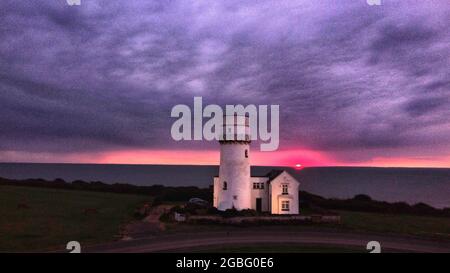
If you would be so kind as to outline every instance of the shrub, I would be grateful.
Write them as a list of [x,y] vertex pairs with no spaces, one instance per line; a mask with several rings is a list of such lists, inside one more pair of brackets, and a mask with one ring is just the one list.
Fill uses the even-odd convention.
[[359,195],[355,195],[353,198],[353,200],[358,201],[364,201],[368,202],[372,201],[372,198],[370,196],[363,194],[357,194]]

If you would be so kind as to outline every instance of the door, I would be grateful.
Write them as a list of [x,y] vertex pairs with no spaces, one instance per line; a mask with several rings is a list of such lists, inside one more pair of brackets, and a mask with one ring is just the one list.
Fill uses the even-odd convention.
[[256,198],[256,210],[257,212],[261,212],[262,210],[262,198]]

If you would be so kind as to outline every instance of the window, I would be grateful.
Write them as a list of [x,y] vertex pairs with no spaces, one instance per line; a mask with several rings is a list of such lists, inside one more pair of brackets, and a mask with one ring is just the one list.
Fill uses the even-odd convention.
[[237,200],[237,195],[234,195],[233,198],[235,200]]
[[288,184],[282,184],[282,194],[284,195],[288,195]]
[[223,190],[227,190],[227,183],[225,180],[223,183]]
[[260,183],[260,189],[264,189],[264,183]]
[[290,209],[289,210],[289,205],[290,205],[288,200],[286,201],[281,201],[281,211],[289,211]]
[[248,150],[246,148],[245,153],[245,158],[248,158]]

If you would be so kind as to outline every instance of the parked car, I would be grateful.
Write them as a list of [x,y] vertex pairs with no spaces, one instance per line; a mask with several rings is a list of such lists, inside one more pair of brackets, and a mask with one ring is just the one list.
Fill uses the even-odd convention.
[[207,207],[209,206],[209,202],[205,200],[198,198],[193,198],[189,199],[188,203],[197,205],[203,207]]

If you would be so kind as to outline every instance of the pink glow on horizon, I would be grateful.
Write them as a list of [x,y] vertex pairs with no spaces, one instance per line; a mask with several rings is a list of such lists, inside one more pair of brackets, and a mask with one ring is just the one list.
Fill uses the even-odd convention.
[[383,157],[376,157],[369,161],[358,163],[351,164],[351,166],[363,166],[386,167],[418,167],[441,168],[450,168],[450,156],[446,157],[440,157],[397,157],[393,158]]
[[167,150],[162,150],[144,151],[140,150],[136,151],[133,150],[129,151],[118,151],[105,153],[100,159],[100,163],[109,164],[140,164],[183,165],[214,165],[218,164],[219,158],[219,151],[199,151]]
[[[15,152],[0,152],[0,162],[24,162],[47,163],[86,163],[109,164],[150,164],[173,165],[219,165],[219,150],[213,150],[195,151],[189,150],[122,150],[118,151],[113,151],[97,153],[77,153],[65,154],[43,153]],[[253,151],[250,155],[251,164],[261,166],[284,166],[291,167],[295,166],[301,162],[301,168],[305,167],[322,166],[362,166],[385,167],[435,167],[450,168],[450,157],[377,157],[367,161],[353,162],[348,162],[337,160],[330,155],[324,152],[305,149],[294,149],[292,150],[284,150],[273,152],[265,152]]]
[[[116,151],[103,154],[99,159],[99,163],[112,164],[110,163],[131,164],[147,164],[202,165],[219,165],[219,151],[208,150],[206,151],[159,150],[157,151]],[[295,150],[271,152],[263,152],[255,151],[250,154],[251,165],[268,166],[292,166],[297,162],[301,162],[308,166],[324,166],[336,164],[334,160],[322,153],[321,152],[306,150]]]

